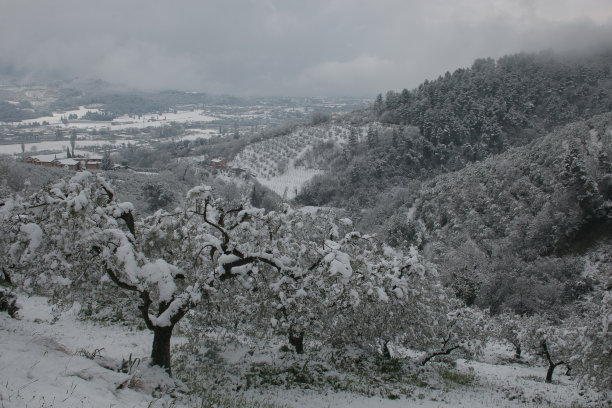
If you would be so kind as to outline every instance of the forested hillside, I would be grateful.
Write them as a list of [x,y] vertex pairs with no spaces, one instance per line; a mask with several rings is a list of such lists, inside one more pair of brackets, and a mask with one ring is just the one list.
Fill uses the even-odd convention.
[[35,110],[31,104],[26,101],[22,101],[17,103],[11,103],[1,100],[0,101],[0,122],[13,122],[35,118],[50,114],[47,111]]
[[556,127],[612,110],[612,52],[588,56],[561,56],[550,53],[511,55],[496,60],[482,59],[475,61],[471,68],[461,69],[446,74],[433,81],[426,81],[412,91],[388,92],[385,99],[380,94],[370,110],[355,112],[349,118],[365,136],[355,138],[354,143],[343,154],[331,151],[327,155],[332,163],[332,174],[316,178],[298,199],[304,204],[346,206],[357,208],[372,206],[378,193],[417,178],[424,179],[462,168],[467,164],[527,143],[545,134]]
[[609,269],[612,263],[608,255],[612,238],[612,160],[612,114],[604,114],[583,122],[574,123],[529,144],[467,167],[460,171],[436,177],[404,195],[405,200],[401,210],[389,219],[380,230],[392,245],[403,246],[418,243],[439,265],[448,282],[467,303],[477,303],[484,307],[491,307],[494,312],[509,308],[519,313],[550,311],[561,312],[557,307],[573,301],[592,289],[592,282],[585,270],[585,261]]
[[422,134],[434,144],[449,144],[484,143],[491,148],[502,148],[506,143],[515,144],[514,138],[524,136],[525,129],[541,130],[612,110],[612,96],[609,91],[612,84],[612,52],[588,56],[562,56],[545,52],[538,54],[519,54],[502,57],[496,61],[490,58],[476,60],[470,68],[448,72],[434,81],[426,81],[413,91],[388,92],[384,101],[380,95],[373,107],[383,122],[418,126]]
[[469,305],[475,304],[496,313],[508,310],[521,314],[550,313],[560,318],[568,314],[567,307],[599,290],[591,271],[610,271],[612,180],[612,113],[602,113],[612,110],[611,76],[612,54],[608,53],[582,58],[543,53],[508,56],[497,60],[477,60],[470,69],[461,69],[431,82],[427,81],[413,91],[391,92],[378,97],[371,110],[354,112],[349,119],[353,128],[346,144],[320,144],[312,161],[331,163],[331,171],[315,177],[296,199],[303,204],[336,206],[350,209],[362,229],[377,233],[393,246],[403,248],[418,245],[430,260],[439,265],[443,280]]

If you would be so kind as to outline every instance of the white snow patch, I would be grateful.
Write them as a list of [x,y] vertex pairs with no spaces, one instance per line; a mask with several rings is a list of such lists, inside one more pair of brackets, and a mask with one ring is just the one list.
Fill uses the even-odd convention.
[[284,196],[288,199],[293,199],[306,183],[312,179],[315,175],[322,174],[323,171],[312,169],[296,168],[294,167],[289,169],[283,174],[268,178],[261,176],[257,177],[258,182],[274,191],[281,196]]
[[[18,303],[21,307],[18,313],[19,319],[12,319],[5,313],[0,313],[0,406],[8,408],[27,407],[81,407],[106,408],[110,406],[133,407],[162,407],[169,402],[168,397],[154,398],[149,390],[137,390],[119,386],[131,378],[128,374],[120,373],[105,368],[95,361],[81,356],[82,350],[91,353],[97,349],[103,359],[120,361],[132,355],[146,359],[152,342],[152,334],[148,332],[128,332],[123,328],[108,326],[102,327],[76,320],[76,311],[70,311],[61,315],[55,321],[52,311],[45,298],[37,297],[18,297]],[[148,380],[148,369],[143,362],[144,375],[142,382]]]
[[42,229],[35,223],[22,224],[20,228],[21,232],[25,233],[29,242],[28,245],[27,252],[31,253],[37,249],[40,245],[42,241],[42,237],[43,233]]
[[[82,351],[93,352],[97,349],[104,359],[122,361],[130,356],[147,359],[152,342],[152,333],[148,331],[130,331],[122,326],[101,326],[77,320],[78,305],[54,319],[52,311],[44,297],[19,297],[19,320],[9,318],[6,313],[0,313],[0,406],[8,408],[31,406],[106,408],[110,406],[123,407],[184,407],[180,401],[172,401],[167,397],[153,398],[150,389],[136,390],[120,386],[131,376],[105,369],[95,361],[81,357]],[[415,386],[412,395],[393,400],[376,396],[372,397],[349,392],[276,388],[252,391],[259,399],[290,407],[328,407],[353,408],[454,407],[460,406],[480,408],[489,407],[607,406],[606,401],[591,390],[580,388],[575,379],[565,376],[562,371],[555,374],[554,382],[550,385],[543,382],[547,367],[513,363],[498,364],[500,357],[510,358],[513,351],[495,345],[487,347],[482,361],[457,360],[456,372],[474,376],[474,382],[466,386],[449,382],[433,388]],[[237,346],[224,350],[221,356],[231,363],[238,363],[249,351],[250,347]],[[166,376],[159,370],[153,373],[144,368],[139,381],[155,382]],[[272,318],[269,323],[275,327],[279,322]]]

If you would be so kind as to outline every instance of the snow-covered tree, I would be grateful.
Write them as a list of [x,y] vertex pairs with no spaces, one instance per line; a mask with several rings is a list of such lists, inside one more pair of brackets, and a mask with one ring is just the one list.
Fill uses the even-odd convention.
[[[320,209],[315,212],[294,210],[286,206],[282,211],[259,214],[258,239],[276,257],[279,268],[268,273],[261,267],[257,274],[249,276],[248,287],[257,291],[255,306],[241,309],[245,320],[253,322],[259,319],[285,335],[298,353],[305,352],[305,337],[331,346],[336,349],[357,348],[363,352],[391,357],[390,344],[423,351],[425,362],[439,355],[447,355],[456,350],[475,351],[479,342],[484,315],[476,310],[463,308],[450,292],[439,284],[437,270],[413,249],[407,254],[392,249],[373,237],[353,231],[350,219],[337,217],[332,211]],[[239,293],[233,292],[242,299],[254,297],[251,289]]]
[[227,318],[265,324],[286,335],[297,352],[303,352],[305,335],[338,347],[354,345],[367,352],[381,351],[390,357],[389,344],[401,345],[425,352],[423,363],[438,355],[446,355],[459,348],[473,350],[477,342],[476,329],[483,315],[464,307],[439,283],[436,270],[413,249],[407,255],[392,249],[372,237],[353,231],[351,221],[334,215],[331,211],[308,212],[284,206],[281,210],[266,212],[243,203],[230,204],[214,197],[210,187],[198,186],[189,191],[183,206],[171,212],[160,210],[151,216],[137,222],[131,203],[118,203],[111,187],[102,176],[81,172],[67,181],[63,180],[42,190],[28,199],[10,199],[0,209],[0,216],[6,239],[2,239],[4,265],[11,265],[15,281],[27,288],[53,288],[61,296],[84,299],[103,284],[111,295],[117,287],[133,295],[144,323],[154,334],[151,362],[171,372],[170,342],[174,327],[195,305],[200,305],[195,313],[222,320]]
[[[73,294],[80,289],[84,295],[101,281],[109,280],[121,289],[136,294],[140,300],[139,307],[143,321],[154,334],[151,362],[171,372],[170,341],[173,329],[190,308],[199,302],[206,290],[213,290],[216,282],[243,275],[257,263],[262,262],[276,267],[271,254],[250,251],[254,246],[232,242],[231,230],[249,230],[250,211],[224,211],[215,206],[209,187],[199,187],[191,190],[187,197],[187,206],[173,217],[157,213],[157,224],[135,223],[132,204],[116,202],[111,186],[99,175],[82,172],[67,181],[61,181],[41,191],[28,200],[12,200],[5,202],[2,211],[3,227],[11,238],[3,242],[6,247],[6,265],[14,265],[13,269],[23,287],[42,288],[48,286],[69,288]],[[163,234],[164,219],[169,221],[178,228],[171,237],[165,237],[168,244],[154,251],[146,249],[154,233]],[[202,254],[202,262],[186,267],[186,262],[180,262],[181,243]],[[178,233],[179,229],[190,239],[183,241]],[[186,227],[197,219],[195,231]],[[156,245],[164,241],[160,236]],[[154,218],[146,222],[155,223]],[[196,258],[187,257],[191,262]]]
[[104,170],[112,170],[114,164],[111,157],[110,152],[107,148],[105,150],[102,157],[101,165],[101,169]]
[[563,322],[553,322],[541,315],[535,315],[521,319],[523,323],[523,328],[520,336],[522,344],[537,357],[545,362],[548,366],[545,381],[551,383],[555,369],[560,366],[565,366],[569,369],[571,367],[570,363],[576,351],[577,327],[568,320],[565,325]]
[[369,354],[382,353],[389,356],[388,344],[404,345],[431,354],[444,350],[445,354],[468,345],[464,338],[466,322],[459,322],[462,312],[452,309],[460,304],[439,284],[436,270],[413,249],[407,254],[391,249],[375,238],[355,231],[350,219],[337,217],[332,211],[320,209],[315,212],[296,210],[286,207],[281,211],[269,213],[258,218],[263,224],[256,229],[265,233],[258,236],[261,243],[266,242],[267,251],[276,254],[277,264],[282,266],[269,275],[261,268],[256,276],[251,276],[251,283],[266,302],[264,314],[261,307],[244,311],[250,316],[256,315],[287,336],[290,343],[298,353],[304,352],[304,342],[307,337],[341,349],[351,346]]
[[514,358],[519,360],[522,356],[523,347],[521,341],[522,320],[520,316],[514,314],[509,312],[505,312],[496,316],[493,320],[491,334],[493,338],[509,344],[514,348]]
[[[197,312],[202,324],[212,320],[219,324],[236,326],[243,322],[271,327],[287,336],[298,352],[303,352],[304,333],[314,334],[314,328],[330,299],[329,288],[316,279],[326,267],[332,273],[340,265],[325,256],[338,253],[338,246],[335,242],[340,235],[334,216],[329,212],[308,213],[285,206],[280,210],[266,213],[262,210],[251,208],[245,203],[229,210],[222,200],[203,200],[192,194],[187,199],[185,211],[171,213],[159,211],[144,223],[148,226],[143,229],[146,243],[145,250],[150,256],[169,256],[177,259],[177,264],[185,271],[207,268],[217,271],[206,282],[206,297]],[[342,260],[347,264],[350,260],[346,255]],[[227,284],[231,277],[235,284]]]
[[433,327],[432,334],[425,349],[425,355],[421,362],[423,366],[437,356],[447,356],[456,351],[461,352],[463,356],[472,356],[479,353],[483,345],[487,339],[486,335],[489,318],[487,313],[477,308],[460,306],[462,302],[449,296],[448,302],[442,302],[442,311],[444,312],[439,314],[439,320],[435,321]]
[[579,303],[583,310],[582,317],[578,322],[574,321],[574,326],[577,331],[576,346],[571,360],[572,370],[584,381],[594,385],[601,389],[612,390],[612,276],[609,269],[598,265],[587,263],[586,273],[596,278],[600,284],[599,289]]
[[576,364],[587,381],[592,383],[601,388],[608,390],[612,389],[612,288],[608,288],[602,295],[601,302],[595,309],[594,312],[586,322],[584,336],[581,340],[581,343],[584,347]]
[[72,129],[70,135],[70,142],[71,152],[70,157],[75,157],[75,150],[77,138],[77,134],[75,129]]

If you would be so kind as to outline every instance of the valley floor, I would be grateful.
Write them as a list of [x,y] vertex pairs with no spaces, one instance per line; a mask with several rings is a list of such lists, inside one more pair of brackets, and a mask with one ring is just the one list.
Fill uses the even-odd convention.
[[[148,331],[133,331],[121,326],[102,326],[76,319],[74,309],[54,318],[46,299],[38,297],[23,297],[18,300],[22,307],[18,319],[12,319],[5,312],[0,313],[0,407],[164,407],[213,406],[186,397],[184,386],[175,383],[163,373],[143,365],[132,376],[103,367],[118,367],[121,362],[133,362],[148,355],[152,337]],[[572,378],[562,375],[562,370],[555,374],[555,381],[551,384],[543,383],[545,368],[523,364],[503,362],[511,353],[500,347],[488,349],[481,361],[458,360],[456,371],[474,377],[474,381],[465,386],[450,379],[433,388],[415,388],[412,396],[393,400],[344,392],[275,388],[245,392],[240,399],[272,407],[346,407],[357,408],[374,406],[384,408],[407,407],[447,407],[456,406],[479,407],[545,407],[606,406],[604,396],[589,390],[581,389]],[[176,399],[154,390],[160,383],[180,397]]]

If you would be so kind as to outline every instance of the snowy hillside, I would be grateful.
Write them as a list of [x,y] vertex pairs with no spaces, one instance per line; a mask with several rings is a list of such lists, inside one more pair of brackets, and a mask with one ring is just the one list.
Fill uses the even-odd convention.
[[[3,311],[0,315],[0,408],[31,407],[166,407],[217,406],[304,407],[372,407],[391,408],[408,406],[431,407],[467,406],[472,407],[526,407],[603,406],[602,396],[580,388],[572,378],[560,374],[553,384],[545,384],[542,379],[545,368],[510,361],[511,352],[500,346],[489,347],[481,361],[458,360],[455,369],[442,371],[441,380],[433,387],[407,383],[406,388],[412,391],[409,397],[390,394],[387,398],[352,392],[325,391],[302,388],[296,383],[294,388],[270,387],[244,392],[226,390],[223,397],[212,397],[216,400],[201,401],[181,384],[169,378],[162,372],[147,367],[146,361],[152,336],[148,331],[133,331],[121,326],[101,326],[80,320],[76,316],[77,307],[56,317],[44,297],[20,297],[18,319],[12,319]],[[247,364],[249,346],[237,347],[233,345],[222,352],[227,370],[233,371],[232,366]],[[249,358],[280,366],[284,357],[276,349],[258,350]],[[166,392],[160,393],[157,386]]]
[[157,398],[150,394],[158,384],[175,385],[161,370],[151,369],[144,363],[135,367],[133,371],[120,372],[106,368],[121,365],[122,361],[138,361],[147,354],[147,347],[152,340],[149,332],[131,332],[119,327],[102,327],[76,320],[74,308],[56,319],[45,298],[36,297],[24,298],[19,301],[22,307],[18,314],[20,320],[12,319],[5,313],[0,313],[0,367],[0,407],[106,407],[110,406],[149,407],[167,407],[167,397]]
[[318,125],[320,126],[301,127],[288,134],[248,145],[243,151],[238,154],[231,164],[234,167],[245,169],[255,176],[260,183],[271,189],[281,196],[285,195],[289,199],[293,198],[305,183],[318,174],[322,173],[322,169],[308,167],[302,164],[296,164],[312,147],[326,142],[341,145],[346,144],[351,130],[343,125]]

